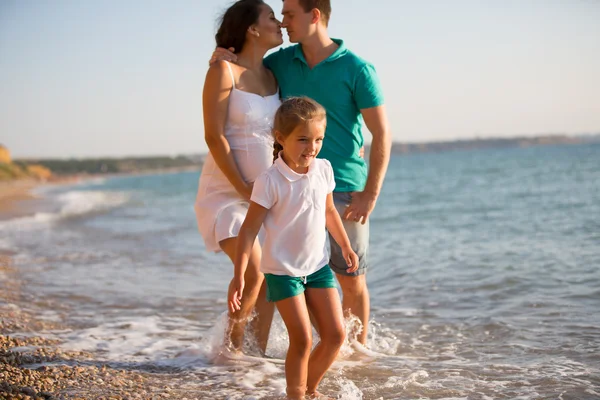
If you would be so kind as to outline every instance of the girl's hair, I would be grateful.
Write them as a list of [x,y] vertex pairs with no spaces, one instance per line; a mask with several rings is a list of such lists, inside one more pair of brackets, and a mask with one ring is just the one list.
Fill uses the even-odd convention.
[[220,26],[215,36],[217,47],[225,48],[227,49],[231,47],[235,48],[235,53],[239,53],[242,50],[246,40],[246,35],[248,28],[257,22],[259,18],[261,10],[261,6],[265,5],[264,0],[239,0],[230,6],[225,12],[221,18]]
[[[326,111],[319,103],[307,97],[291,97],[283,101],[275,114],[273,128],[274,137],[278,131],[284,138],[292,133],[299,125],[308,123],[317,120],[326,120]],[[275,137],[273,156],[274,162],[278,157],[279,152],[283,150],[282,145],[277,142]]]

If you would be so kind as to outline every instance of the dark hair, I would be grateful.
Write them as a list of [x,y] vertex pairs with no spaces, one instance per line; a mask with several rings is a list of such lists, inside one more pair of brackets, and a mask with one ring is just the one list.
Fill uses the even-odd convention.
[[[276,132],[280,133],[285,137],[291,134],[300,124],[304,124],[316,120],[326,120],[326,111],[319,103],[307,97],[290,97],[282,102],[275,115],[273,126],[273,135],[275,136]],[[274,162],[278,157],[279,152],[283,150],[283,146],[277,142],[275,137],[273,156]]]
[[246,40],[246,35],[248,28],[257,22],[260,16],[261,6],[265,5],[264,0],[239,0],[230,6],[225,12],[221,18],[219,28],[215,36],[217,47],[221,47],[227,49],[233,47],[236,53],[241,52]]
[[327,26],[331,15],[331,4],[330,0],[299,0],[299,3],[303,8],[305,12],[309,12],[313,9],[318,9],[321,14],[326,26]]

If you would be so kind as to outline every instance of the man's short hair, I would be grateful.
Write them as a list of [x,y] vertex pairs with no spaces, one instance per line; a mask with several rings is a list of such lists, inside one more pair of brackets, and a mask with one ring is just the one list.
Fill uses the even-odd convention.
[[303,8],[305,12],[308,12],[315,8],[319,10],[326,26],[327,26],[331,15],[331,4],[330,0],[299,0],[299,3]]

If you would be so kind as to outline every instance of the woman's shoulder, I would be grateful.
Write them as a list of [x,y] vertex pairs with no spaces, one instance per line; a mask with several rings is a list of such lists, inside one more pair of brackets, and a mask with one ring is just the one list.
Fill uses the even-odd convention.
[[216,61],[210,65],[208,70],[208,74],[216,75],[217,74],[222,75],[220,74],[225,74],[229,75],[230,65],[229,61],[220,60]]
[[235,83],[233,80],[234,78],[233,73],[229,66],[227,61],[217,61],[211,64],[207,72],[205,83],[205,85],[213,85],[217,86],[221,88],[227,88],[231,89]]

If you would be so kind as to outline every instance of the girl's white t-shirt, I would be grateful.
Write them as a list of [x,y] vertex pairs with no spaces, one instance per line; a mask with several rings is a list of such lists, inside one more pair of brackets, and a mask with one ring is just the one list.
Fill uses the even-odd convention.
[[279,157],[272,166],[258,177],[254,184],[251,200],[269,210],[263,224],[266,232],[265,240],[262,250],[261,272],[266,273],[302,277],[312,274],[327,264],[329,260],[329,251],[326,240],[326,198],[335,188],[334,174],[330,162],[324,159],[314,159],[306,174],[297,174]]

